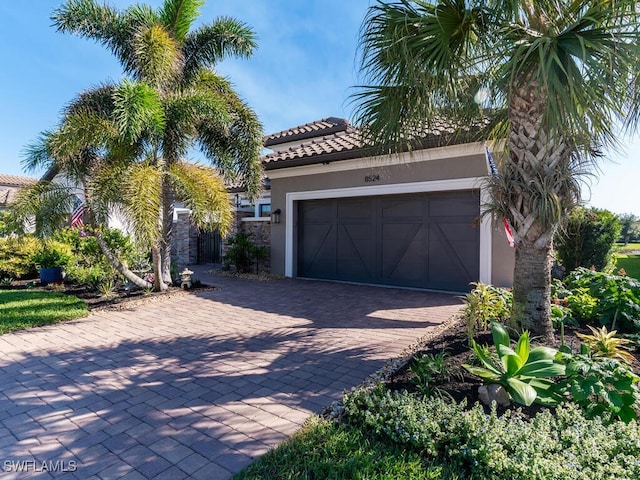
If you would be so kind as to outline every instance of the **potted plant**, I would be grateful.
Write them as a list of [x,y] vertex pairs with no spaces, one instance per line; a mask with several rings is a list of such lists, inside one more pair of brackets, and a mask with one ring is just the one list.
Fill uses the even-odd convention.
[[39,267],[41,285],[46,285],[50,283],[59,283],[63,281],[63,269],[68,264],[71,259],[72,255],[70,247],[59,242],[45,242],[41,250],[36,253],[33,258],[34,263]]

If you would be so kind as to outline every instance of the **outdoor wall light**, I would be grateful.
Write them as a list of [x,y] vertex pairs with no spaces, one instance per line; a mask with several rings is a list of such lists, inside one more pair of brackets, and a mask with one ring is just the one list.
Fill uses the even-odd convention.
[[235,199],[234,197],[235,203],[236,208],[239,208],[241,204],[241,198],[239,194],[235,194]]
[[271,223],[279,224],[280,222],[281,209],[277,209],[271,213]]

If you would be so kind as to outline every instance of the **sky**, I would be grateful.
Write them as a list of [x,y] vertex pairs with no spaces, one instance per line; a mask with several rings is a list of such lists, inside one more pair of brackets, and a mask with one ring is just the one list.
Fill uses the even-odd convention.
[[[207,0],[198,23],[207,23],[219,16],[232,16],[250,25],[258,36],[258,49],[249,60],[225,60],[217,66],[217,71],[230,79],[238,92],[257,113],[267,134],[330,116],[350,118],[352,109],[349,97],[358,83],[357,43],[359,30],[367,8],[376,0]],[[95,42],[55,31],[50,18],[52,11],[64,2],[60,0],[0,0],[0,57],[3,66],[0,75],[0,174],[39,176],[44,172],[25,172],[21,166],[24,149],[35,141],[40,132],[56,127],[62,108],[80,92],[108,80],[119,81],[122,77],[121,68],[110,52]],[[640,135],[622,140],[624,147],[606,153],[600,165],[601,172],[592,179],[590,188],[584,188],[583,196],[589,205],[619,213],[633,213],[640,216]],[[110,5],[124,8],[136,2],[129,0],[110,0]],[[145,0],[148,5],[159,7],[162,0]],[[194,151],[192,160],[201,160]]]

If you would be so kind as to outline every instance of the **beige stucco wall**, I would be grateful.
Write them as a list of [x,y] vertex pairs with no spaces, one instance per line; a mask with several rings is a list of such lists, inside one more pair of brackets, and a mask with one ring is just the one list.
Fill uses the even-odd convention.
[[502,222],[496,222],[493,229],[492,242],[492,284],[501,287],[512,287],[513,283],[513,275],[515,260],[515,249],[509,246]]
[[[271,225],[271,272],[278,274],[285,274],[286,194],[292,192],[305,192],[357,187],[373,187],[384,185],[481,177],[487,175],[487,167],[483,149],[474,146],[467,155],[458,148],[456,157],[434,159],[427,155],[408,157],[408,161],[379,157],[355,161],[351,160],[320,165],[316,165],[266,172],[271,179],[271,190],[272,210],[281,209],[281,223]],[[492,282],[498,285],[511,286],[514,256],[513,251],[508,245],[502,229],[495,227],[491,242],[491,272]],[[294,232],[296,238],[296,215],[293,211]],[[351,170],[345,165],[348,161],[355,167]],[[294,277],[295,275],[295,250],[294,253]]]

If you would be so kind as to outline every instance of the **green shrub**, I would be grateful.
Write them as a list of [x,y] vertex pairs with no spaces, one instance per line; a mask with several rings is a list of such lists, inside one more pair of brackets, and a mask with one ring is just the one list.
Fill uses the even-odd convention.
[[589,268],[593,266],[598,270],[602,270],[611,264],[613,247],[620,234],[622,224],[616,215],[608,211],[594,208],[589,209],[579,208],[572,212],[563,231],[559,232],[554,240],[558,259],[568,272],[580,267]]
[[570,290],[587,292],[590,297],[596,299],[597,303],[592,318],[598,318],[601,324],[620,331],[629,333],[640,332],[640,281],[627,276],[612,275],[583,268],[578,268],[565,279],[565,284]]
[[504,323],[509,317],[511,309],[512,299],[512,292],[506,289],[478,282],[472,284],[475,288],[462,299],[464,304],[462,313],[467,325],[467,333],[470,345],[474,337],[475,332],[488,330],[492,321],[496,321]]
[[640,395],[637,384],[640,379],[630,368],[614,359],[603,357],[590,356],[584,353],[578,354],[560,353],[561,359],[566,365],[567,378],[555,385],[555,391],[560,394],[571,397],[572,401],[584,408],[586,418],[602,417],[606,419],[616,418],[626,422],[637,419],[637,409],[639,405]]
[[256,272],[259,272],[259,266],[267,258],[269,250],[267,246],[257,246],[252,240],[252,233],[239,232],[225,239],[228,247],[223,259],[224,264],[227,269],[234,266],[239,273],[250,273],[252,270],[252,265],[255,260],[256,263]]
[[437,397],[422,398],[413,396],[405,392],[390,392],[380,386],[371,391],[360,390],[344,397],[346,421],[390,440],[406,446],[407,450],[420,452],[427,462],[437,462],[449,472],[456,472],[460,478],[503,480],[522,479],[533,480],[610,479],[640,479],[640,430],[635,422],[606,424],[599,418],[587,419],[576,405],[570,404],[562,405],[553,411],[545,410],[528,420],[511,411],[499,416],[494,411],[488,416],[478,404],[467,410],[465,404],[449,403]]
[[35,278],[38,273],[38,268],[34,261],[34,256],[42,247],[42,241],[32,236],[27,235],[20,237],[0,237],[0,277],[23,278]]
[[434,383],[438,381],[447,381],[451,379],[451,374],[446,363],[446,353],[443,349],[439,354],[435,355],[431,354],[425,354],[414,357],[413,361],[410,366],[410,370],[414,375],[413,382],[420,393],[425,396],[436,395],[443,395],[448,396],[445,391],[434,386]]
[[71,246],[65,243],[52,240],[45,240],[40,250],[35,253],[32,259],[35,264],[40,268],[65,267],[74,260],[74,255]]

